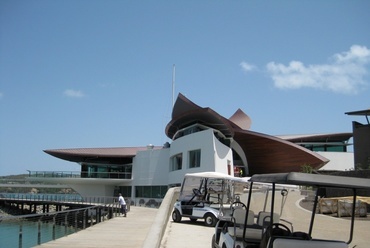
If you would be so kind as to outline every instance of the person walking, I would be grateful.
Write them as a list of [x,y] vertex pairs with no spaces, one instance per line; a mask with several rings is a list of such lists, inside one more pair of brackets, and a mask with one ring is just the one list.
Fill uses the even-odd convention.
[[126,203],[121,193],[119,193],[119,197],[118,200],[120,204],[121,210],[121,214],[123,214],[125,218],[127,216],[127,212]]

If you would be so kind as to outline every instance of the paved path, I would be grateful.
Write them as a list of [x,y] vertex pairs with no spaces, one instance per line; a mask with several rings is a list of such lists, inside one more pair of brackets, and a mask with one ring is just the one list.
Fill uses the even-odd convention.
[[[211,240],[215,229],[204,226],[202,221],[192,223],[184,218],[184,221],[180,223],[174,223],[171,219],[168,221],[167,228],[161,243],[161,248],[168,248],[177,247],[181,248],[190,247],[211,247]],[[322,215],[317,215],[315,219],[315,225],[313,231],[313,236],[317,238],[328,239],[340,239],[346,241],[348,241],[349,236],[350,220],[348,220]],[[292,221],[294,224],[294,231],[303,231],[308,232],[309,221],[311,217],[311,212],[304,209],[299,206],[299,202],[303,197],[299,191],[291,191],[288,197],[282,214],[282,218]],[[368,248],[370,243],[370,220],[355,220],[355,232],[352,243],[348,247],[364,248]],[[261,199],[254,199],[254,205],[261,207],[264,201],[264,195],[261,195]]]
[[130,211],[127,215],[127,217],[116,217],[93,226],[78,232],[59,239],[42,244],[36,247],[45,248],[68,247],[70,248],[101,247],[107,248],[112,247],[120,247],[137,248],[142,246],[147,235],[152,225],[158,210],[158,209],[131,206]]
[[[165,215],[158,209],[135,207],[132,206],[127,218],[121,217],[117,217],[63,238],[37,246],[43,248],[48,247],[52,248],[59,247],[77,247],[81,248],[88,247],[130,247],[137,248],[142,247],[145,242],[147,247],[154,247],[154,241],[148,245],[148,236],[153,230],[152,226],[156,227],[161,226],[164,228],[164,234],[160,246],[161,248],[186,247],[211,247],[211,239],[215,228],[205,227],[200,219],[197,223],[192,223],[185,218],[181,223],[174,223],[171,218],[167,222],[163,222]],[[314,236],[319,234],[321,238],[333,239],[341,238],[347,241],[350,221],[321,215],[318,215],[315,220]],[[290,192],[282,216],[285,219],[290,219],[294,216],[299,216],[299,218],[294,218],[295,227],[294,231],[307,231],[308,227],[307,223],[310,217],[310,212],[299,207],[298,203],[302,196],[298,192]],[[360,220],[355,222],[355,233],[353,241],[349,247],[364,248],[368,248],[370,243],[370,221]],[[255,202],[260,203],[261,201],[256,198]],[[155,238],[161,236],[155,233]]]

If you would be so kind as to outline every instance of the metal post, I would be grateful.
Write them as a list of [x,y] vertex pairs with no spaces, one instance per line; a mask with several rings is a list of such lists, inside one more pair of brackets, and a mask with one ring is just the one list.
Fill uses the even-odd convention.
[[65,224],[64,222],[65,226],[65,235],[67,235],[67,231],[68,221],[68,211],[65,215]]
[[93,224],[93,216],[91,212],[90,217],[90,228]]
[[38,221],[38,236],[37,241],[39,246],[41,243],[41,218],[43,217],[40,217]]
[[309,230],[309,236],[313,235],[312,234],[312,233],[314,222],[315,215],[317,207],[318,201],[318,197],[320,188],[317,188],[315,197],[313,209],[311,214],[311,218]]
[[87,213],[86,214],[87,210],[85,208],[83,215],[83,229],[85,229],[86,228],[87,216],[86,217]]
[[77,226],[78,222],[78,211],[76,211],[75,214],[75,232],[79,231],[78,230],[78,224]]
[[354,227],[355,217],[356,204],[357,190],[355,189],[353,189],[353,197],[352,212],[351,221],[350,234],[349,241],[346,243],[348,244],[352,242],[353,236]]
[[23,237],[22,229],[23,221],[20,222],[19,231],[19,248],[22,248],[22,235]]
[[55,214],[53,218],[53,222],[52,235],[52,239],[55,240],[55,236],[56,226],[56,220],[57,214]]
[[101,221],[102,212],[102,208],[100,207],[98,207],[97,212],[98,210],[97,216],[98,214],[97,219],[97,223],[100,223]]

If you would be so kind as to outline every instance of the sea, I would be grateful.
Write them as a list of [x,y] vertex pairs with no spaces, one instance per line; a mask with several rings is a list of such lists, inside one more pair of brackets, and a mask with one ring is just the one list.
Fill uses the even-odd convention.
[[[20,226],[19,222],[10,222],[3,220],[0,224],[0,248],[11,248],[20,247],[24,248],[33,247],[38,245],[38,222],[26,221],[22,221],[22,238],[20,241]],[[53,223],[42,223],[40,227],[40,244],[53,240],[53,232],[52,234],[53,227]],[[65,227],[56,225],[55,228],[55,239],[65,236]],[[67,235],[68,235],[74,232],[74,228],[67,228]]]
[[[27,248],[37,246],[40,238],[40,244],[53,240],[53,223],[40,223],[40,232],[38,232],[38,222],[22,220],[21,222],[20,218],[13,219],[15,218],[10,219],[5,216],[0,214],[0,248],[11,248],[16,247]],[[1,197],[5,198],[9,197],[19,199],[40,199],[72,201],[81,200],[80,195],[70,194],[13,194],[2,193]],[[74,233],[75,231],[74,227],[69,227],[65,228],[65,226],[55,225],[55,239]],[[20,228],[21,224],[22,222],[22,228]]]

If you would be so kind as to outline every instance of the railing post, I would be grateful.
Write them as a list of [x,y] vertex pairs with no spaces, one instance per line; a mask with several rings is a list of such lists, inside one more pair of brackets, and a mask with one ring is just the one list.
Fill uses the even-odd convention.
[[90,217],[90,228],[93,224],[93,215],[91,212]]
[[65,215],[65,224],[64,222],[65,226],[65,237],[67,235],[67,231],[68,221],[68,211]]
[[98,219],[97,223],[100,223],[101,221],[102,213],[102,209],[99,205],[98,210],[98,212],[97,221]]
[[55,240],[55,236],[56,226],[56,219],[57,215],[56,213],[53,217],[53,224],[52,235],[52,239]]
[[38,221],[38,229],[37,244],[40,245],[41,243],[41,218],[43,217],[40,217]]
[[87,210],[85,209],[83,213],[83,229],[87,228],[86,227],[87,217]]
[[75,232],[79,231],[78,230],[78,211],[76,211],[75,214]]
[[22,229],[23,221],[21,220],[19,228],[19,248],[22,248],[22,240],[23,236]]

